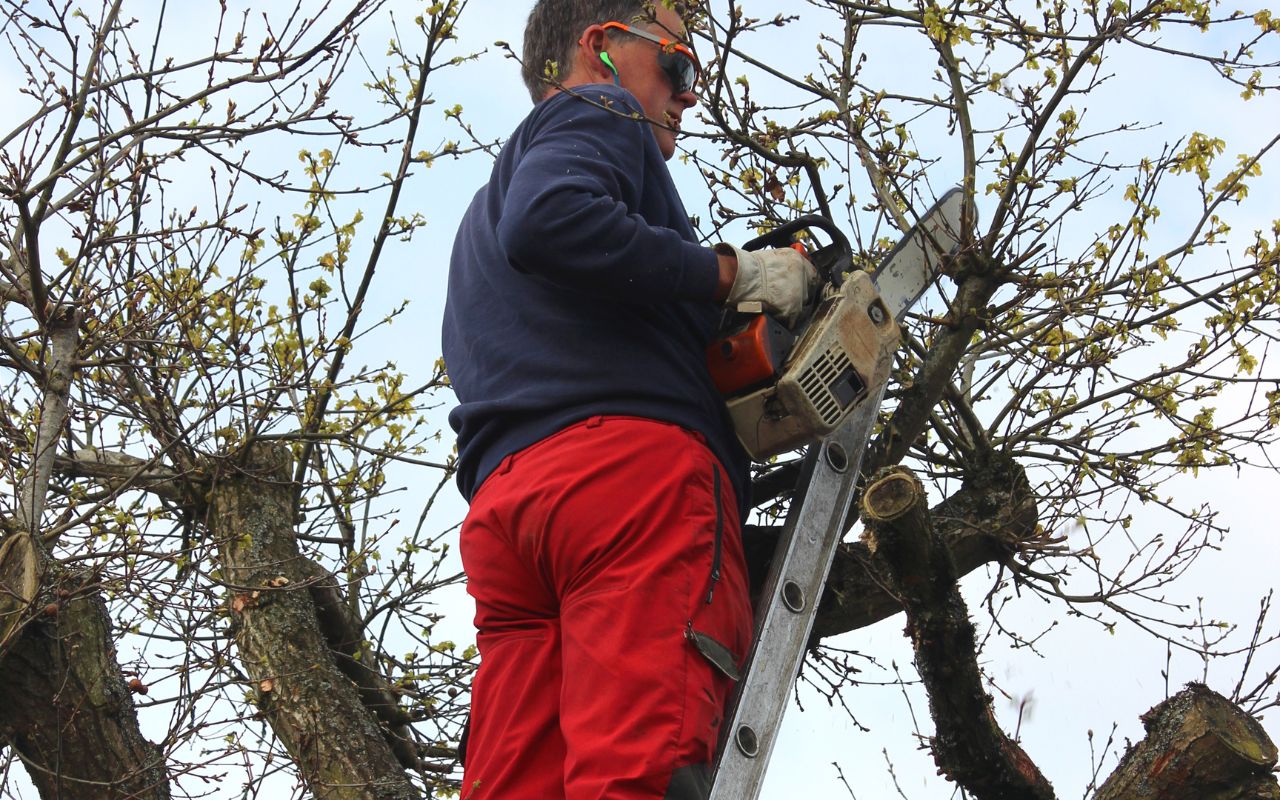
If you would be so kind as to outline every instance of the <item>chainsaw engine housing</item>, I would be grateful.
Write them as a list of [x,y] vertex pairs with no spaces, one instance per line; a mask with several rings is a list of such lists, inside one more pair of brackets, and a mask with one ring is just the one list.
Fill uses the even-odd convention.
[[867,389],[886,380],[900,339],[897,325],[867,272],[856,272],[846,277],[839,290],[822,301],[786,360],[776,381],[726,400],[737,435],[751,458],[761,461],[808,444],[833,432],[867,395]]

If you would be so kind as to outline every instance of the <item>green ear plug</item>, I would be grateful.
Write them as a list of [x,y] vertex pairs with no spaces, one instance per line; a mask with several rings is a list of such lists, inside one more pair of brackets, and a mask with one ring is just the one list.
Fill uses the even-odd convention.
[[600,54],[600,59],[607,65],[614,75],[614,81],[616,85],[620,85],[618,71],[607,52],[602,51]]

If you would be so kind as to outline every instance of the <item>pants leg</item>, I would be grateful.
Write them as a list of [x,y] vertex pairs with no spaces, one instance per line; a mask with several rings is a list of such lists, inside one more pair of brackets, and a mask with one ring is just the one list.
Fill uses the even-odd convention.
[[556,800],[564,798],[563,778],[564,742],[559,729],[559,690],[561,682],[560,623],[556,598],[544,590],[538,576],[509,543],[494,505],[477,496],[462,530],[460,551],[469,578],[468,590],[477,600],[477,643],[482,662],[473,680],[470,724],[461,800],[481,800],[487,798],[534,798]]
[[[741,662],[749,645],[751,625],[735,498],[722,468],[698,436],[673,425],[629,418],[596,418],[569,428],[511,458],[484,485],[463,528],[463,556],[476,602],[482,664],[476,682],[465,788],[479,781],[471,797],[563,797],[567,800],[620,800],[698,797],[699,778],[710,764],[732,682],[697,651],[687,637],[691,628],[718,640]],[[549,644],[558,620],[559,646]],[[510,662],[517,657],[530,660],[517,669]],[[551,791],[552,772],[562,783]],[[539,708],[507,707],[532,702]]]

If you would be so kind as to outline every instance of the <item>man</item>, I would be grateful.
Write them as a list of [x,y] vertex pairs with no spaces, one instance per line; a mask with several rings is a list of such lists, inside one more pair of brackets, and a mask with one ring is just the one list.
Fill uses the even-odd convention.
[[722,303],[760,302],[787,320],[797,316],[817,277],[805,259],[791,249],[746,253],[728,246],[700,247],[666,168],[699,70],[677,11],[627,0],[538,0],[528,20],[522,70],[536,107],[514,132],[460,225],[453,252],[444,322],[444,355],[460,404],[449,418],[459,437],[458,485],[472,505],[461,533],[461,552],[476,610],[481,663],[474,684],[462,798],[613,800],[704,797],[725,703],[750,642],[751,620],[739,528],[746,501],[748,464],[705,366],[705,350],[723,314]]

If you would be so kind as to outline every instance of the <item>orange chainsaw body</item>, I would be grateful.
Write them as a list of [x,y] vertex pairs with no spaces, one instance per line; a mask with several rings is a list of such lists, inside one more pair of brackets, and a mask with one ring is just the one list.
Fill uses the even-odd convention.
[[797,337],[766,313],[753,316],[747,324],[736,331],[713,342],[707,349],[707,364],[715,386],[722,396],[733,396],[747,389],[776,380]]

